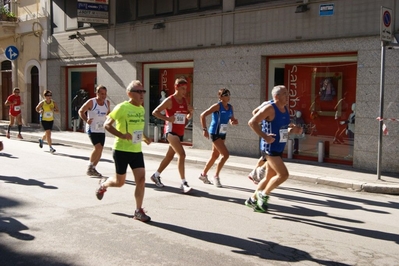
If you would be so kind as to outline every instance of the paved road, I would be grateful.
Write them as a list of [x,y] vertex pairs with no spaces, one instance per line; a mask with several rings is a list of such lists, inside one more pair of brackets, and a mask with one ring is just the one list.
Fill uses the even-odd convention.
[[[149,225],[132,219],[134,182],[131,177],[121,189],[110,188],[101,202],[93,196],[98,180],[84,175],[90,150],[57,145],[58,152],[54,155],[38,148],[36,142],[10,140],[6,152],[0,155],[0,265],[235,265],[399,265],[398,245],[399,241],[399,201],[397,196],[357,192],[289,180],[282,188],[276,190],[271,200],[271,211],[267,214],[256,213],[242,204],[254,188],[243,172],[226,169],[222,172],[222,182],[225,187],[221,189],[202,183],[196,179],[201,167],[197,164],[187,164],[187,178],[195,190],[191,195],[183,195],[178,188],[179,184],[175,162],[163,173],[163,180],[167,187],[159,191],[149,180],[149,176],[157,168],[159,161],[150,157],[146,157],[147,181],[144,206],[153,220]],[[111,153],[107,150],[97,170],[108,176],[113,175],[114,169]]]

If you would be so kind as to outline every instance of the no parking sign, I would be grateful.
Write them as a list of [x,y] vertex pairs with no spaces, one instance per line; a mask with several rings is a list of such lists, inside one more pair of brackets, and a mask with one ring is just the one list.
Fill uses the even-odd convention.
[[392,9],[384,7],[381,7],[381,18],[380,35],[381,41],[390,42],[392,41],[393,31],[393,16]]

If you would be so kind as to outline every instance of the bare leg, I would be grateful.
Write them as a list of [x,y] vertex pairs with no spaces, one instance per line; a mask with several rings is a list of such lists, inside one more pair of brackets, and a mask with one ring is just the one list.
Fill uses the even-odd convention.
[[226,161],[228,160],[229,156],[229,152],[226,147],[225,144],[225,140],[219,139],[217,139],[217,140],[213,142],[213,146],[217,149],[221,156],[217,165],[215,176],[218,177],[219,177],[220,172],[222,169]]
[[46,139],[47,140],[47,144],[51,147],[52,147],[51,130],[46,130],[45,132],[45,136],[44,134],[43,139]]
[[183,147],[180,141],[179,137],[174,135],[168,134],[168,140],[175,153],[177,153],[178,157],[178,161],[177,161],[179,173],[181,179],[185,179],[185,161],[186,155]]
[[162,172],[170,163],[173,159],[175,154],[175,152],[171,146],[169,146],[168,150],[164,158],[161,162],[157,171],[157,172],[162,173]]
[[137,169],[133,169],[133,173],[135,180],[135,195],[136,205],[136,209],[138,209],[142,208],[143,201],[144,197],[145,187],[145,168],[135,168]]
[[214,144],[212,146],[212,151],[211,156],[207,162],[205,166],[203,171],[203,175],[207,175],[207,174],[211,167],[212,167],[219,156],[220,154],[218,150],[216,148]]
[[253,195],[254,199],[258,198],[257,197],[257,195],[256,195],[258,191],[262,191],[265,189],[272,178],[272,177],[276,176],[276,171],[273,169],[271,167],[268,162],[269,161],[266,161],[264,166],[266,169],[265,179],[264,177],[259,183],[256,190],[255,191]]
[[93,165],[95,167],[98,163],[101,158],[102,153],[103,149],[103,147],[100,143],[96,143],[98,144],[94,145],[94,148],[92,152],[90,157],[90,161]]
[[267,184],[264,190],[262,191],[267,195],[269,195],[273,189],[274,189],[280,185],[288,179],[289,175],[288,169],[286,167],[281,157],[277,156],[268,156],[268,165],[271,167],[269,168],[275,171],[277,175],[273,176]]

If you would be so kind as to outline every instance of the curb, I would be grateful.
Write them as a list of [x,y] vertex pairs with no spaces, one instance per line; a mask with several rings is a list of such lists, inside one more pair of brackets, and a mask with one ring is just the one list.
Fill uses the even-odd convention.
[[[302,173],[291,171],[289,178],[293,180],[311,183],[352,190],[358,192],[363,192],[384,194],[399,195],[399,185],[371,183],[347,180],[330,177],[322,177],[309,173]],[[80,148],[92,148],[92,144],[88,142],[84,143],[76,141],[57,138],[56,135],[52,137],[54,143],[58,142]],[[232,165],[227,162],[224,167],[231,170],[246,171],[251,171],[253,167],[243,164],[236,164]],[[24,137],[23,141],[37,141],[37,138],[41,136],[41,133],[37,132],[24,132]],[[197,164],[205,164],[206,160],[188,156],[186,158],[186,162]],[[153,158],[164,158],[164,154],[152,152],[143,151],[144,156],[150,156]],[[111,151],[113,147],[106,144],[103,149],[106,150]],[[5,133],[5,131],[0,129],[0,133]],[[177,161],[176,157],[172,160]]]

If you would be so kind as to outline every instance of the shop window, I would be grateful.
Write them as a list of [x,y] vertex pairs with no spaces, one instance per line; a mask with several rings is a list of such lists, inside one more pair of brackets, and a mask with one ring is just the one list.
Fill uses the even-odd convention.
[[157,0],[156,3],[156,15],[168,14],[172,14],[173,12],[173,0]]
[[136,10],[134,1],[128,0],[117,0],[116,3],[116,23],[122,23],[132,21],[136,18],[135,17]]
[[[317,160],[319,142],[322,142],[325,148],[324,157],[326,162],[351,164],[353,157],[353,147],[355,135],[355,128],[357,59],[355,55],[351,56],[334,57],[330,62],[327,58],[312,59],[308,58],[285,59],[277,63],[269,64],[269,68],[275,73],[268,75],[276,80],[268,82],[271,89],[277,80],[283,80],[289,92],[289,110],[292,122],[302,126],[304,134],[298,135],[292,135],[294,158],[302,159]],[[284,72],[280,71],[284,66]],[[289,150],[287,145],[286,152]]]
[[155,1],[153,0],[138,0],[138,17],[141,18],[146,17],[150,17],[155,15]]

